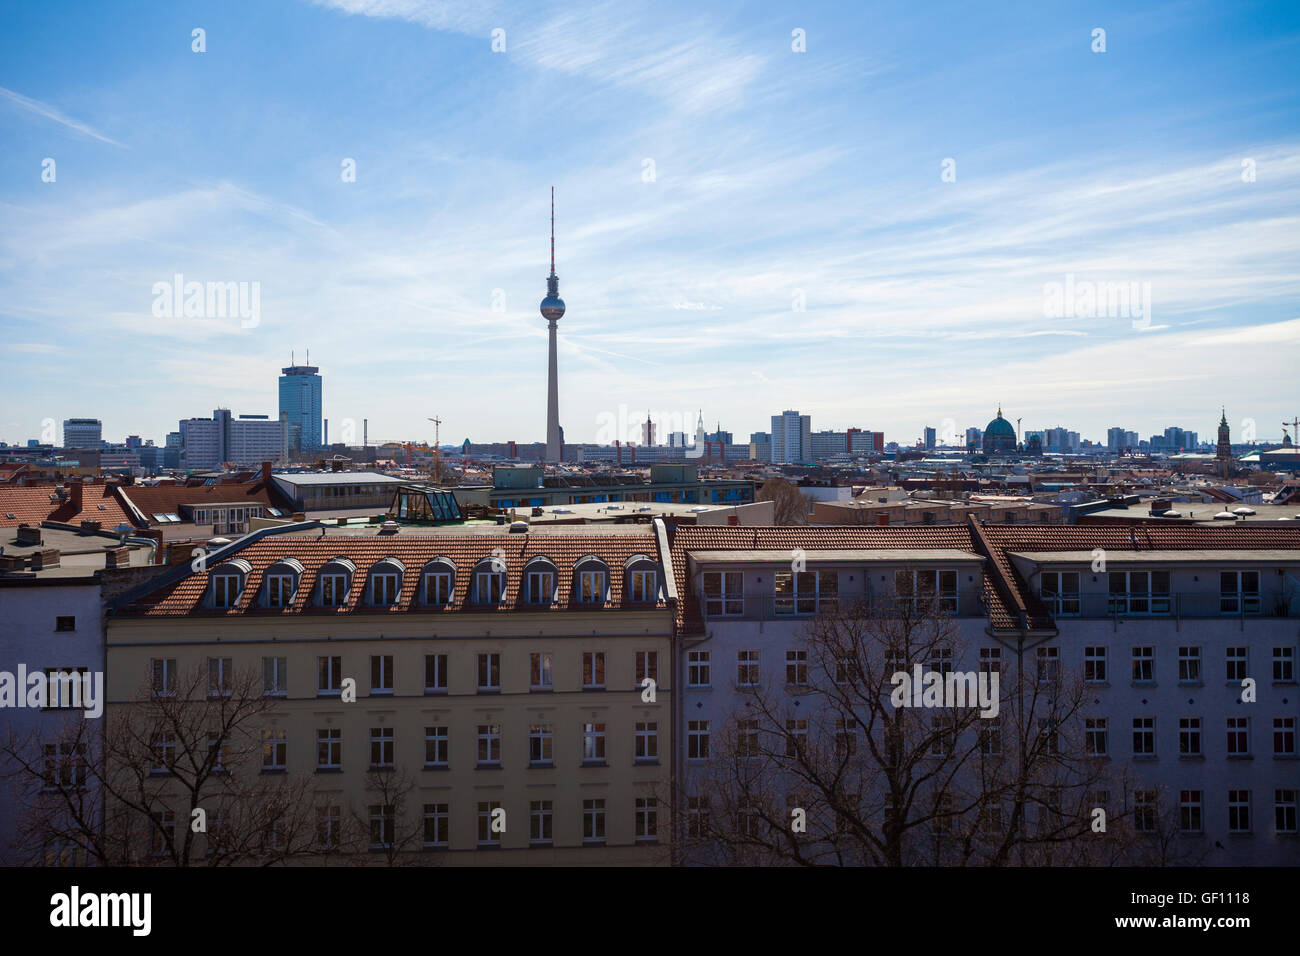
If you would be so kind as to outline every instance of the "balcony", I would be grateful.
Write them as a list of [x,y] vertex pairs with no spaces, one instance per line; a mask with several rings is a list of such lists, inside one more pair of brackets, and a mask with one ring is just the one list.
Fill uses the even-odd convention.
[[[699,596],[702,619],[711,623],[734,621],[774,621],[806,619],[833,612],[838,608],[846,610],[866,598],[870,601],[874,596],[856,592],[839,595],[835,598],[823,597],[819,600],[809,596],[778,597],[770,593],[747,593],[742,596]],[[933,601],[942,612],[955,617],[983,617],[987,614],[977,591],[965,590],[952,595],[916,597],[917,602]],[[892,606],[887,602],[894,600],[906,601],[913,599],[895,598],[891,595],[876,595],[875,608],[881,609]]]
[[1243,628],[1246,619],[1265,618],[1300,618],[1300,593],[1293,589],[1276,589],[1255,593],[1223,594],[1213,591],[1116,595],[1104,593],[1089,593],[1057,597],[1042,594],[1042,599],[1056,620],[1081,619],[1089,620],[1106,619],[1119,620],[1161,619],[1188,620],[1231,619],[1240,621]]

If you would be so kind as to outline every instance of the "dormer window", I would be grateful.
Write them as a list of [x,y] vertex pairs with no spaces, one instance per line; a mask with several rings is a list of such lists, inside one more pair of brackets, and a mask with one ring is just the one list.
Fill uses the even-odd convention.
[[426,565],[423,572],[424,600],[426,604],[439,607],[447,605],[451,602],[454,584],[455,567],[448,558],[438,558]]
[[549,558],[539,557],[531,560],[525,567],[524,576],[527,602],[532,605],[548,606],[554,603],[556,595],[557,579],[556,568]]
[[226,609],[234,608],[238,603],[247,576],[251,569],[251,565],[243,559],[234,559],[224,562],[214,569],[211,579],[211,604],[213,608]]
[[320,576],[319,602],[322,607],[342,607],[346,605],[351,588],[352,577],[356,569],[354,564],[347,558],[337,557],[323,566]]
[[608,570],[604,563],[594,556],[579,561],[575,572],[576,582],[576,603],[592,605],[604,605],[608,599]]
[[504,597],[506,582],[505,562],[501,559],[496,557],[479,563],[475,571],[474,580],[474,604],[488,606],[500,604]]
[[266,573],[264,599],[266,608],[286,608],[292,606],[302,571],[302,565],[295,559],[286,559],[271,566]]
[[647,555],[640,554],[632,557],[626,563],[625,601],[629,603],[652,604],[659,600],[658,569],[657,563]]
[[395,558],[388,558],[376,565],[372,570],[370,576],[370,604],[374,606],[391,606],[397,604],[401,586],[403,567]]

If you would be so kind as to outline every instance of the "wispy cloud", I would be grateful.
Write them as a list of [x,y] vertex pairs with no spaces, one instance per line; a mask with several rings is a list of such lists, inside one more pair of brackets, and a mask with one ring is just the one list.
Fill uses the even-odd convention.
[[99,132],[87,124],[68,116],[51,105],[22,95],[14,91],[0,87],[0,95],[19,108],[46,118],[88,137],[124,149],[129,147]]

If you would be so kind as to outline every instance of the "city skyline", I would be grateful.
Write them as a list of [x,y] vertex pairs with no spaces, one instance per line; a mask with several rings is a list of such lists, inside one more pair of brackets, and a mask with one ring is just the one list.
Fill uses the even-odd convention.
[[[1115,425],[1149,436],[1172,423],[1208,436],[1226,404],[1235,436],[1247,418],[1269,439],[1294,412],[1286,384],[1299,340],[1296,199],[1300,197],[1300,108],[1286,73],[1300,18],[1280,3],[1252,13],[1192,3],[1196,18],[1104,5],[1082,12],[891,8],[887,17],[815,6],[793,15],[771,8],[739,21],[692,11],[664,26],[650,6],[571,14],[501,5],[457,13],[410,1],[327,0],[185,11],[143,4],[128,34],[109,12],[84,3],[56,38],[29,28],[36,11],[11,10],[0,79],[0,332],[6,340],[0,371],[10,386],[0,437],[12,445],[40,435],[43,420],[97,414],[107,434],[165,436],[180,418],[224,407],[275,414],[273,381],[291,348],[312,346],[332,382],[323,417],[369,421],[379,438],[431,439],[425,418],[435,411],[455,439],[540,441],[546,327],[536,314],[550,183],[564,198],[563,256],[568,310],[558,342],[566,441],[595,442],[601,415],[628,409],[705,409],[739,435],[758,430],[784,407],[813,415],[813,428],[869,427],[909,446],[926,425],[982,426],[998,403],[1026,429],[1065,425],[1098,442]],[[159,317],[156,286],[185,281],[256,284],[256,318]],[[1149,284],[1144,316],[1047,318],[1053,287]],[[351,81],[322,94],[314,78],[344,69]],[[1107,30],[1106,52],[1092,52],[1096,27]],[[56,160],[54,182],[42,181],[44,158]],[[89,339],[98,362],[79,361]]]

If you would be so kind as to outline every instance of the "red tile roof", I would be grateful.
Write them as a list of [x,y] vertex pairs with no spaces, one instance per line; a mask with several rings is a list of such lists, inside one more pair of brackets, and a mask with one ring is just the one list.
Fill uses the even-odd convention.
[[[238,615],[291,616],[303,613],[329,615],[358,613],[388,615],[407,612],[446,613],[446,609],[432,608],[422,604],[420,573],[436,557],[450,558],[456,568],[450,609],[493,613],[521,609],[545,611],[520,600],[523,566],[538,555],[550,558],[556,565],[558,594],[553,610],[572,607],[574,566],[587,555],[596,555],[609,566],[610,607],[623,607],[624,567],[630,557],[643,553],[658,563],[655,535],[486,534],[456,535],[443,533],[432,535],[405,534],[389,537],[307,539],[273,535],[257,540],[229,556],[249,562],[251,570],[236,608],[216,610],[204,606],[212,569],[190,575],[136,600],[118,613],[130,616]],[[294,558],[304,566],[293,606],[286,609],[259,608],[265,574],[273,564],[287,558]],[[502,605],[486,609],[469,603],[472,573],[477,563],[492,557],[495,550],[506,563],[507,590]],[[363,600],[369,570],[386,557],[396,557],[405,567],[398,604],[391,607],[369,607]],[[347,604],[341,608],[316,606],[316,585],[323,565],[341,555],[357,566]]]
[[132,524],[120,503],[113,494],[114,485],[83,485],[83,508],[77,511],[70,499],[51,501],[50,496],[56,493],[57,486],[49,484],[31,486],[0,485],[0,527],[14,527],[23,523],[37,525],[46,520],[75,524],[82,520],[101,521],[103,530],[111,530],[120,524]]
[[211,484],[187,486],[166,485],[152,486],[138,485],[122,486],[118,492],[141,512],[145,521],[152,523],[154,513],[176,513],[184,520],[188,520],[188,516],[180,515],[179,505],[201,506],[205,503],[247,502],[292,511],[292,505],[259,480],[255,482]]

